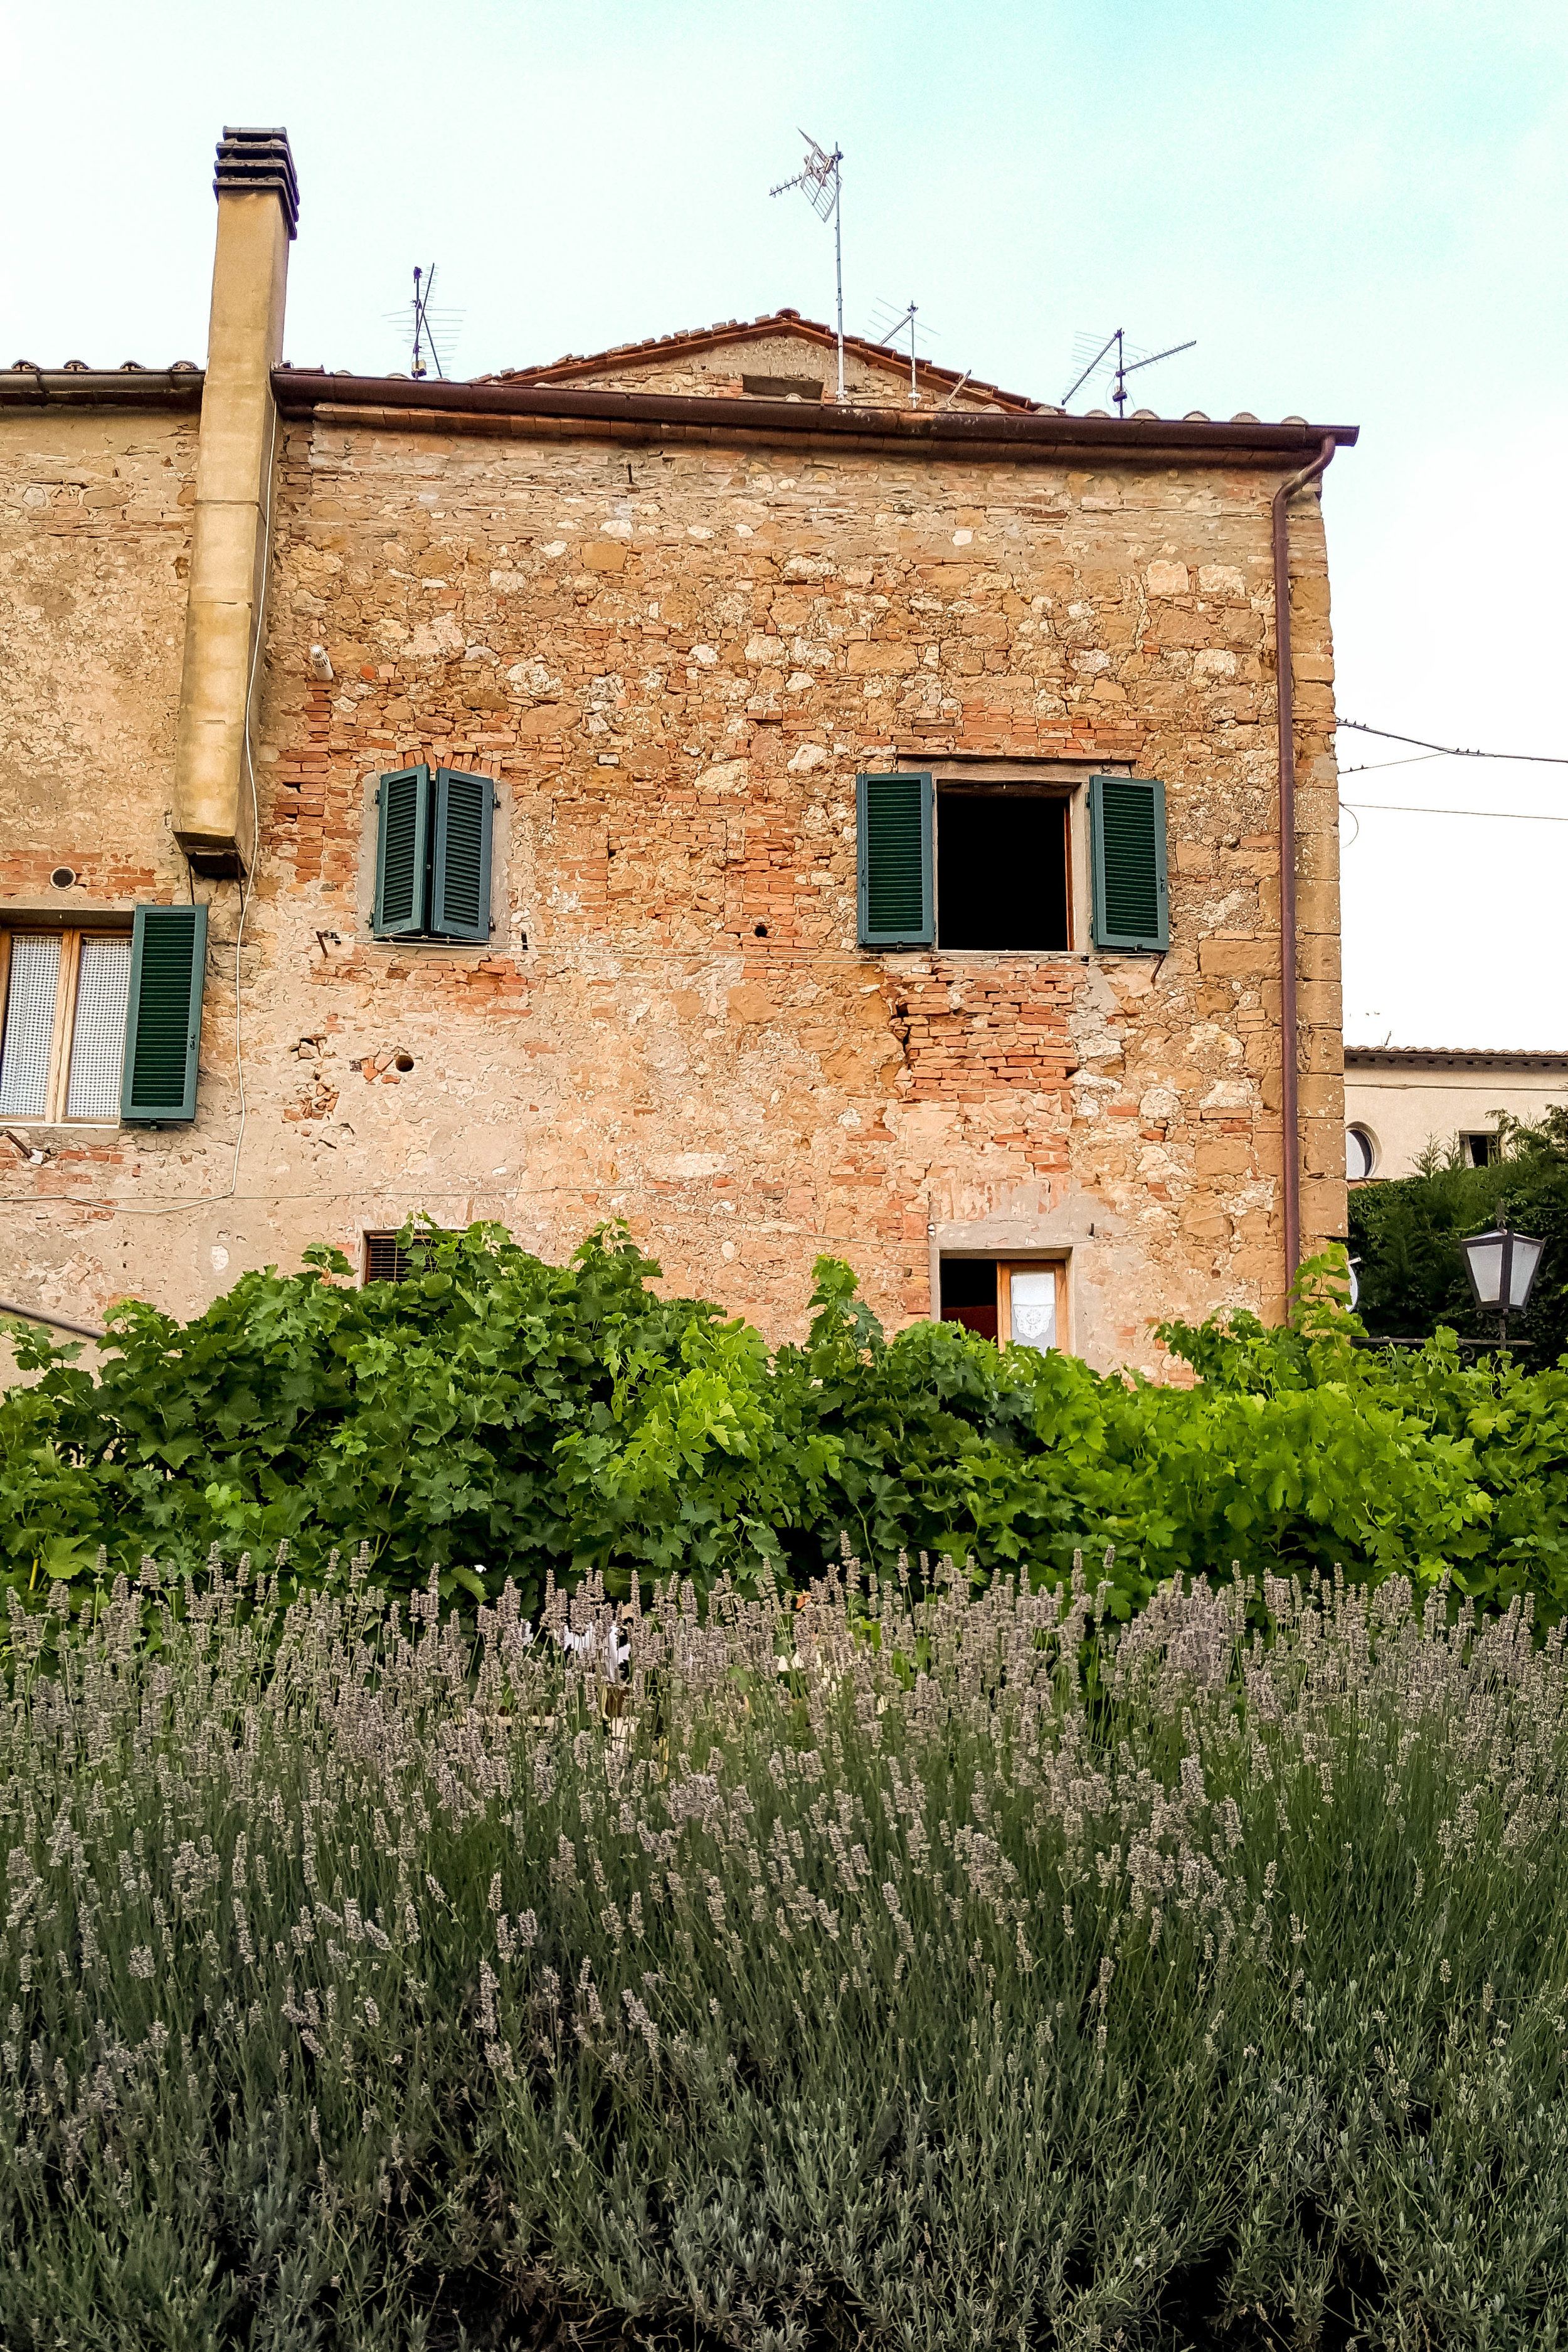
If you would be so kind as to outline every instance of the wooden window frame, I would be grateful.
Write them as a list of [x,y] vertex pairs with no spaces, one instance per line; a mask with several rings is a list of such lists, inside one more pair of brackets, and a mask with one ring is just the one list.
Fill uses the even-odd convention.
[[118,1113],[111,1118],[69,1118],[67,1109],[82,947],[87,940],[128,937],[128,925],[89,921],[73,926],[22,920],[11,920],[0,929],[0,1045],[7,1013],[12,941],[17,936],[59,936],[61,944],[44,1108],[38,1114],[13,1115],[12,1122],[19,1127],[69,1127],[77,1129],[117,1129],[122,1122]]
[[997,1346],[1002,1349],[1012,1344],[1011,1312],[1011,1276],[1016,1273],[1037,1273],[1053,1269],[1056,1279],[1056,1336],[1054,1352],[1071,1354],[1068,1312],[1068,1261],[1065,1256],[1048,1255],[997,1257]]

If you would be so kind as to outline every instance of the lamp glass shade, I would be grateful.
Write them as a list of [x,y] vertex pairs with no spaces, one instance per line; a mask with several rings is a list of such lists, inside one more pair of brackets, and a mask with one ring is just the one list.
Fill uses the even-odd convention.
[[1521,1310],[1527,1304],[1543,1247],[1542,1240],[1515,1233],[1511,1237],[1512,1246],[1509,1285],[1510,1294],[1508,1304],[1510,1310]]
[[[1494,1229],[1467,1237],[1460,1243],[1476,1303],[1482,1310],[1521,1312],[1527,1306],[1544,1245],[1540,1239],[1509,1230]],[[1506,1277],[1508,1296],[1502,1296]]]
[[1504,1234],[1499,1231],[1489,1231],[1463,1239],[1461,1245],[1478,1307],[1496,1310],[1501,1303],[1502,1266]]

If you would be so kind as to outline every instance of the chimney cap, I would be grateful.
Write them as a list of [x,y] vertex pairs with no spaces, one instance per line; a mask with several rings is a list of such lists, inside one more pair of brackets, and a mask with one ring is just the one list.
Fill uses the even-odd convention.
[[214,186],[215,196],[221,198],[226,190],[243,192],[271,188],[281,201],[290,241],[296,237],[299,211],[298,180],[286,129],[225,126],[223,137],[217,146]]

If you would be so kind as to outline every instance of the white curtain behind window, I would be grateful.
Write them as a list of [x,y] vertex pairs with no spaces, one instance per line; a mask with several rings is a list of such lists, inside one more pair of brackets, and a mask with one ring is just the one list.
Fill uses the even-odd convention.
[[132,948],[130,938],[86,938],[81,945],[67,1095],[67,1118],[73,1119],[116,1121],[120,1114]]
[[1045,1351],[1054,1349],[1057,1343],[1056,1307],[1057,1277],[1054,1266],[1047,1265],[1033,1271],[1014,1270],[1010,1276],[1011,1336],[1013,1343]]
[[24,1118],[41,1118],[45,1112],[62,942],[58,935],[17,934],[12,940],[3,1039],[0,1043],[0,1115]]

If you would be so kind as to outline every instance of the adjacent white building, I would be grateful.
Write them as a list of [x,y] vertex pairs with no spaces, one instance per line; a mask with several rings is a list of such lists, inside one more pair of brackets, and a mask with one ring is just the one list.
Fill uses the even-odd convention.
[[1352,1181],[1408,1176],[1432,1140],[1446,1148],[1458,1139],[1469,1160],[1483,1165],[1495,1154],[1500,1114],[1533,1121],[1556,1104],[1568,1103],[1568,1053],[1347,1046],[1344,1055],[1348,1178]]

